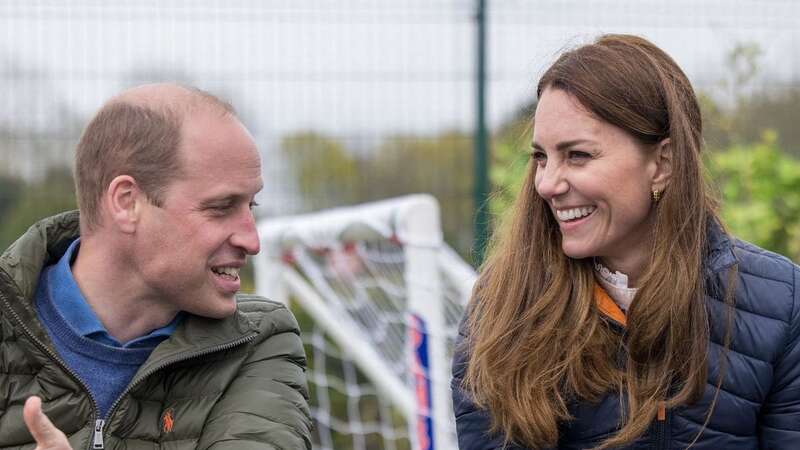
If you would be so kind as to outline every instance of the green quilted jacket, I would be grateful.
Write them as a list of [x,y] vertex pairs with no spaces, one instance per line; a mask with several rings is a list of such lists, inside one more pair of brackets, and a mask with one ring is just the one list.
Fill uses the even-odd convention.
[[130,384],[112,408],[107,420],[99,422],[93,400],[83,384],[58,357],[46,332],[38,321],[32,300],[42,266],[56,262],[66,249],[68,242],[78,234],[77,212],[69,212],[39,222],[0,256],[0,449],[33,449],[35,445],[23,422],[21,410],[27,397],[34,394],[42,397],[44,411],[58,428],[64,432],[75,450],[96,448],[117,449],[310,449],[311,422],[307,402],[304,353],[295,319],[283,305],[253,296],[240,296],[236,314],[221,321],[189,315],[170,338],[161,343],[139,369]]

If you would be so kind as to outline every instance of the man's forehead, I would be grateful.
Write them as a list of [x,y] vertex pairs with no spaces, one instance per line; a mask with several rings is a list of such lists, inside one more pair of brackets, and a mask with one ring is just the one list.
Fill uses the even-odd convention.
[[109,100],[107,104],[124,103],[157,111],[169,112],[183,119],[196,112],[203,111],[212,112],[220,116],[231,115],[235,114],[231,105],[207,92],[173,83],[156,83],[137,86],[126,90]]
[[193,196],[211,199],[218,199],[235,196],[252,198],[262,187],[262,176],[261,158],[251,137],[235,118],[212,117],[208,122],[185,121],[184,125],[188,132],[183,138],[178,152],[182,169],[180,179],[188,183],[187,189],[197,189]]
[[126,90],[109,100],[109,103],[113,103],[122,102],[150,108],[167,107],[175,107],[189,103],[194,95],[191,91],[184,87],[179,85],[166,83],[159,83],[137,86]]

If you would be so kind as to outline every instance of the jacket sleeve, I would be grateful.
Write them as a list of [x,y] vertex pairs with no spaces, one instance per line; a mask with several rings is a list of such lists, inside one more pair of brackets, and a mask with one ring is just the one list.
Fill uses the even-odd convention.
[[774,381],[767,400],[762,409],[762,414],[760,422],[760,448],[773,450],[796,449],[800,440],[800,267],[794,267],[792,289],[793,301],[785,348],[773,367]]
[[488,412],[475,404],[470,396],[461,386],[467,365],[468,348],[465,321],[462,322],[456,344],[452,368],[453,376],[451,380],[451,386],[459,449],[464,450],[522,450],[519,446],[512,445],[504,446],[502,436],[489,434],[490,418]]
[[306,360],[297,324],[292,314],[284,306],[279,306],[262,318],[259,336],[250,353],[240,368],[238,373],[223,395],[212,408],[197,447],[199,449],[218,450],[235,449],[239,450],[296,449],[311,450],[311,423],[305,374]]

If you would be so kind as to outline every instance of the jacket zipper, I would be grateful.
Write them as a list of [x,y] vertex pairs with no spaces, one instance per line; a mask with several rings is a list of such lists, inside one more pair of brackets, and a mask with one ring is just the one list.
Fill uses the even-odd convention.
[[[5,296],[0,292],[4,305],[29,338],[43,351],[47,354],[81,386],[88,395],[92,403],[94,411],[93,418],[95,423],[92,442],[89,450],[104,449],[103,433],[105,425],[105,420],[97,418],[98,406],[88,387],[60,358],[43,343],[37,339],[13,309]],[[226,350],[251,341],[257,336],[255,332],[231,342],[177,357],[164,362],[149,370],[129,385],[115,401],[108,412],[107,417],[111,417],[118,404],[123,397],[142,381],[154,373],[172,364],[203,356],[220,351]]]
[[[666,450],[668,445],[666,432],[667,420],[666,401],[659,401],[655,422],[653,426],[653,444],[652,448],[655,450]],[[622,334],[626,332],[625,326],[611,317],[604,315],[600,316],[607,321],[613,329]]]
[[93,442],[92,449],[104,449],[103,430],[106,422],[102,419],[98,419],[95,423]]
[[25,333],[37,347],[49,356],[87,393],[91,401],[93,408],[93,414],[92,418],[95,422],[95,430],[92,449],[103,449],[102,433],[99,442],[100,447],[97,446],[98,441],[97,434],[97,428],[99,424],[101,432],[104,422],[103,420],[97,418],[98,406],[88,387],[67,364],[63,362],[57,354],[49,349],[45,344],[35,337],[33,333],[21,319],[11,306],[6,296],[0,291],[0,295],[6,308]]
[[[224,351],[249,342],[255,339],[258,333],[253,331],[252,333],[230,342],[201,350],[191,353],[178,356],[165,361],[148,370],[143,374],[131,382],[113,403],[108,412],[107,417],[112,417],[120,401],[132,390],[148,377],[157,372],[173,364],[186,361],[204,356],[221,351]],[[95,446],[93,449],[102,449],[102,425],[101,423],[100,434],[100,447]]]
[[655,435],[654,450],[666,450],[666,416],[667,414],[665,401],[660,401],[658,407],[654,433]]

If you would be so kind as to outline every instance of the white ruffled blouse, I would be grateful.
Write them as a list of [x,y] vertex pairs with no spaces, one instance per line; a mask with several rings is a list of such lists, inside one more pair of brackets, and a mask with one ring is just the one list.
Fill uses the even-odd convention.
[[628,276],[622,272],[616,271],[612,273],[609,269],[601,264],[596,258],[594,262],[595,272],[595,277],[608,294],[623,311],[627,311],[631,304],[638,289],[628,287]]

